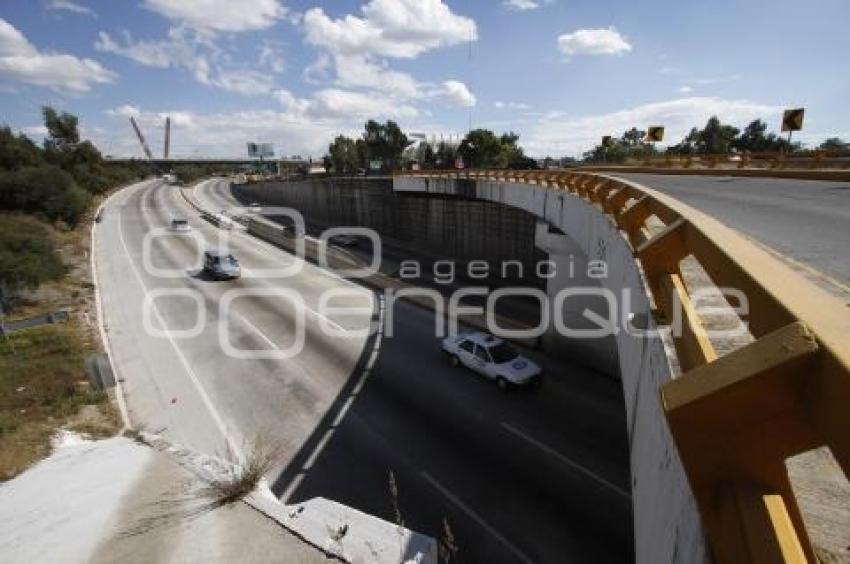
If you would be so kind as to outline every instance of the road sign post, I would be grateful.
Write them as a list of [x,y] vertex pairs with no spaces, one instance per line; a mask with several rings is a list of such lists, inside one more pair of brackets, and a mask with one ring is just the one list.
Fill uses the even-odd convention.
[[784,109],[781,127],[782,132],[788,131],[788,138],[789,146],[791,143],[793,131],[802,130],[805,108]]

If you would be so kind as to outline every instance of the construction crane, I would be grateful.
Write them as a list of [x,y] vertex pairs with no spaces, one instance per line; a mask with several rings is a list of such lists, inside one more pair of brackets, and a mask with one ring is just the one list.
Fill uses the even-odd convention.
[[133,116],[130,116],[129,120],[142,146],[144,152],[148,160],[153,160],[153,156],[137,123]]
[[167,115],[165,123],[165,129],[164,146],[163,157],[165,160],[169,159],[170,141],[170,126],[171,124],[169,115],[168,117]]

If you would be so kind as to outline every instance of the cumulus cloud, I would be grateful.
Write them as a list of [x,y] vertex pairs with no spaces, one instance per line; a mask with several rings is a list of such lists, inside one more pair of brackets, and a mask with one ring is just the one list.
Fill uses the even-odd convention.
[[[282,110],[268,109],[210,113],[199,113],[182,109],[163,111],[142,110],[136,118],[147,137],[155,154],[161,153],[162,132],[165,116],[171,116],[172,122],[171,155],[177,158],[201,155],[212,157],[237,157],[245,155],[245,143],[253,139],[273,142],[281,154],[320,155],[325,154],[329,142],[340,133],[355,136],[362,132],[364,113],[378,111],[385,117],[411,117],[417,112],[413,108],[397,110],[380,99],[365,100],[361,97],[340,91],[327,90],[315,99],[308,100],[296,98],[291,92],[277,91],[274,95],[281,101]],[[94,132],[89,136],[105,154],[116,156],[140,156],[140,149],[134,135],[128,132],[126,117],[116,115],[110,118],[116,121],[115,126]]]
[[709,117],[716,115],[725,123],[742,126],[754,119],[777,115],[782,107],[745,100],[726,99],[714,97],[687,97],[660,102],[650,103],[609,113],[583,116],[575,116],[558,113],[551,113],[541,118],[523,137],[524,143],[530,154],[536,155],[555,154],[578,155],[598,144],[603,135],[617,135],[632,127],[644,128],[650,125],[665,125],[667,139],[673,144],[695,126],[703,126]]
[[474,20],[453,13],[449,7],[440,0],[372,0],[361,8],[362,16],[348,15],[339,19],[332,19],[320,8],[309,9],[303,16],[303,25],[308,42],[336,53],[353,54],[369,54],[397,58],[412,58],[437,47],[454,45],[477,39],[477,30]]
[[606,29],[580,29],[570,33],[560,35],[557,40],[557,45],[562,54],[568,57],[576,55],[617,55],[631,51],[632,47],[622,35],[613,26]]
[[106,114],[110,116],[118,116],[127,118],[132,117],[138,117],[141,113],[139,107],[129,104],[125,104],[118,107],[106,110]]
[[416,81],[411,75],[389,69],[386,64],[379,63],[363,55],[336,55],[332,56],[336,71],[336,84],[340,86],[376,89],[391,93],[394,97],[413,98],[418,95],[419,87]]
[[464,83],[454,80],[446,80],[442,86],[443,90],[442,97],[447,100],[450,104],[465,107],[471,107],[476,105],[476,98]]
[[45,6],[48,11],[64,11],[96,17],[96,13],[86,6],[74,2],[70,0],[51,0]]
[[277,0],[145,0],[144,4],[146,8],[174,21],[196,29],[217,32],[239,32],[269,28],[287,14],[287,9]]
[[55,90],[79,93],[88,92],[93,85],[113,82],[118,76],[92,59],[77,57],[66,53],[41,52],[26,39],[23,34],[4,19],[0,18],[0,78],[47,87]]
[[227,58],[209,36],[186,27],[174,27],[169,30],[167,37],[161,40],[136,40],[128,33],[124,33],[120,42],[104,31],[99,32],[95,45],[96,50],[124,56],[145,66],[157,68],[175,68],[187,70],[194,79],[202,84],[245,95],[268,94],[272,92],[274,80],[268,73],[245,67],[232,67],[225,63]]

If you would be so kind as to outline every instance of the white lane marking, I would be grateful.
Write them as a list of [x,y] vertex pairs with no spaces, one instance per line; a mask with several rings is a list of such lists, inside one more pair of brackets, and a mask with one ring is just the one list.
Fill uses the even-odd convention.
[[270,338],[251,322],[247,318],[240,314],[233,312],[233,313],[241,322],[247,326],[261,338],[268,346],[274,350],[280,350],[277,344],[273,342]]
[[[213,420],[226,443],[229,450],[240,461],[244,461],[244,456],[239,448],[229,435],[226,425],[207,394],[184,354],[170,334],[166,333],[167,337],[181,364],[189,377],[205,406],[210,413]],[[118,219],[119,238],[132,270],[146,297],[149,291],[133,259],[125,240],[122,225],[122,214],[119,210]],[[154,300],[151,301],[151,308],[163,330],[168,328]]]
[[[116,397],[124,428],[131,428],[131,423],[124,393],[121,373],[118,369],[116,359],[112,350],[110,341],[107,334],[106,325],[103,309],[101,290],[96,258],[97,251],[96,247],[95,234],[98,224],[97,222],[92,222],[90,232],[90,258],[95,297],[95,303],[99,334],[115,380]],[[122,189],[115,192],[100,204],[93,217],[101,217],[107,203],[120,193],[124,193]]]
[[512,543],[488,523],[430,475],[426,471],[420,472],[421,477],[428,482],[484,529],[492,536],[498,540],[516,556],[524,562],[533,563],[533,560],[521,551]]
[[507,423],[503,422],[500,425],[509,432],[522,439],[557,459],[607,488],[610,489],[624,498],[630,500],[631,496],[628,492],[589,470],[548,446],[531,437]]
[[368,360],[355,386],[331,425],[308,458],[306,462],[286,488],[280,498],[281,503],[286,504],[293,493],[297,489],[316,460],[327,444],[358,396],[370,375],[378,357],[382,343],[385,313],[385,304],[383,296],[378,295],[378,308],[379,314],[375,334],[375,341]]

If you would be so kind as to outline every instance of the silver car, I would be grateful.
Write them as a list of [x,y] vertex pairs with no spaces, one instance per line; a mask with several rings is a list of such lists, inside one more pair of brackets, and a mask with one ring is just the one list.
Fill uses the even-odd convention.
[[208,250],[204,252],[203,272],[215,279],[235,279],[241,277],[241,268],[238,261],[233,255],[226,251],[216,250]]

